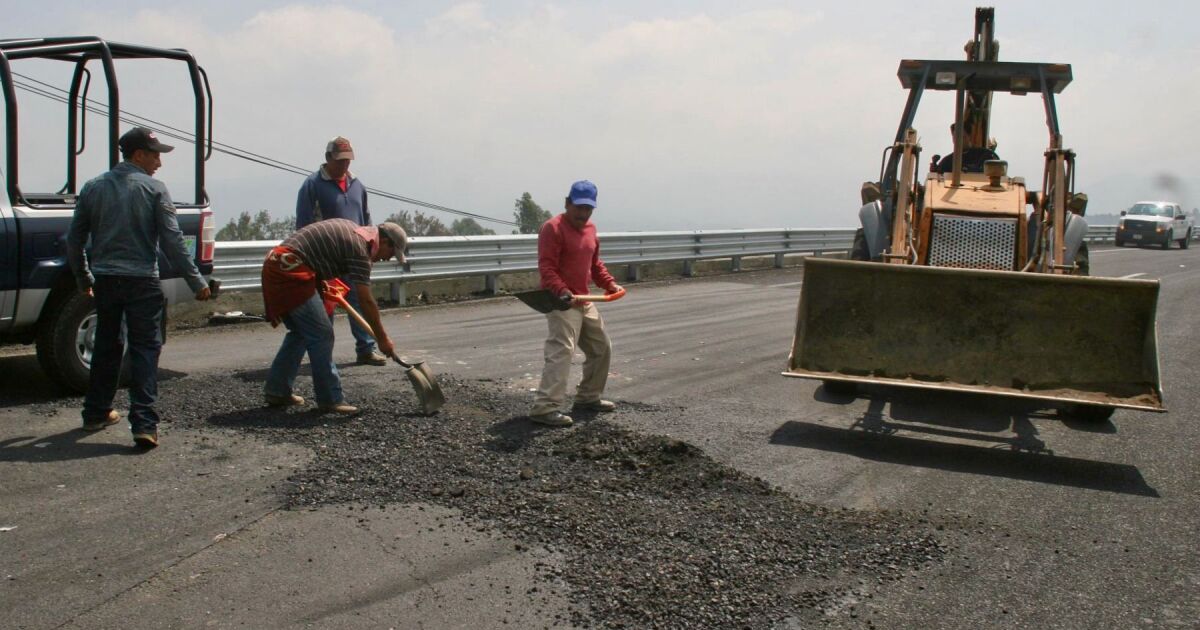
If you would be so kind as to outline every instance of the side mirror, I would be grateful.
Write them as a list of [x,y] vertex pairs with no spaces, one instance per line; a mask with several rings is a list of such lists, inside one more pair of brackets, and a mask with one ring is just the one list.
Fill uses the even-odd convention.
[[1120,216],[1126,216],[1127,212],[1128,211],[1123,210],[1120,212]]

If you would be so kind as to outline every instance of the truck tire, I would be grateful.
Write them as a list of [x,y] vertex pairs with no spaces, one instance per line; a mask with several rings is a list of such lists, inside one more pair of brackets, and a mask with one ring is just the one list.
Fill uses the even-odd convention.
[[[97,320],[92,298],[81,293],[73,291],[47,306],[53,317],[42,325],[37,336],[36,347],[39,364],[46,375],[67,389],[81,393],[86,392],[89,380],[90,365]],[[128,360],[122,362],[121,383],[127,383],[131,374]]]
[[1190,243],[1191,237],[1191,229],[1189,228],[1186,233],[1183,239],[1179,240],[1179,245],[1181,249],[1188,249]]
[[1162,250],[1166,250],[1170,248],[1171,241],[1173,240],[1173,232],[1168,232],[1165,239],[1161,245]]

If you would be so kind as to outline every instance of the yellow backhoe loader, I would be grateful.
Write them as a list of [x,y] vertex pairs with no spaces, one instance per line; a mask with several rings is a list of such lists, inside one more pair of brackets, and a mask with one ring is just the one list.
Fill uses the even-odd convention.
[[[829,391],[851,393],[860,383],[980,393],[1040,400],[1074,417],[1103,421],[1117,408],[1164,411],[1157,352],[1155,316],[1159,282],[1089,277],[1086,213],[1087,196],[1074,190],[1076,153],[1064,147],[1054,99],[1073,79],[1069,64],[998,62],[992,8],[977,8],[975,36],[966,46],[967,60],[902,60],[897,75],[909,94],[893,145],[887,148],[879,180],[863,184],[861,221],[849,260],[810,259],[805,265],[795,336],[785,376],[821,380]],[[1039,191],[1028,190],[1025,178],[1009,176],[1006,162],[996,158],[989,135],[992,96],[996,94],[1042,95],[1049,141]],[[929,91],[955,94],[954,152],[942,160],[935,156],[923,183],[918,176],[921,149],[913,122],[922,96]]]

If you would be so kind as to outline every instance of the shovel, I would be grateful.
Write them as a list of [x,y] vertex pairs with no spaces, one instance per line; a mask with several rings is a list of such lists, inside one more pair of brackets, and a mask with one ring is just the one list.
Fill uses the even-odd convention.
[[[560,311],[569,309],[571,304],[563,301],[548,290],[541,289],[530,291],[513,294],[527,305],[541,313],[549,313],[556,310]],[[609,302],[617,300],[623,297],[626,291],[623,287],[619,291],[609,294],[573,295],[574,300],[586,302]]]
[[[437,412],[445,403],[445,397],[431,369],[422,361],[409,364],[394,354],[391,359],[404,368],[405,374],[414,387],[423,414],[431,415]],[[341,293],[331,292],[326,295],[332,298],[365,330],[371,335],[372,328],[369,323],[354,309],[350,306]]]

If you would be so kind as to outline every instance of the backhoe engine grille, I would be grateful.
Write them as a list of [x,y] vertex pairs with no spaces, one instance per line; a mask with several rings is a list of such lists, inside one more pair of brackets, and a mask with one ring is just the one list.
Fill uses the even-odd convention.
[[1001,218],[969,218],[939,214],[935,214],[933,218],[929,257],[929,266],[1005,270],[1012,270],[1016,250],[1017,220]]

